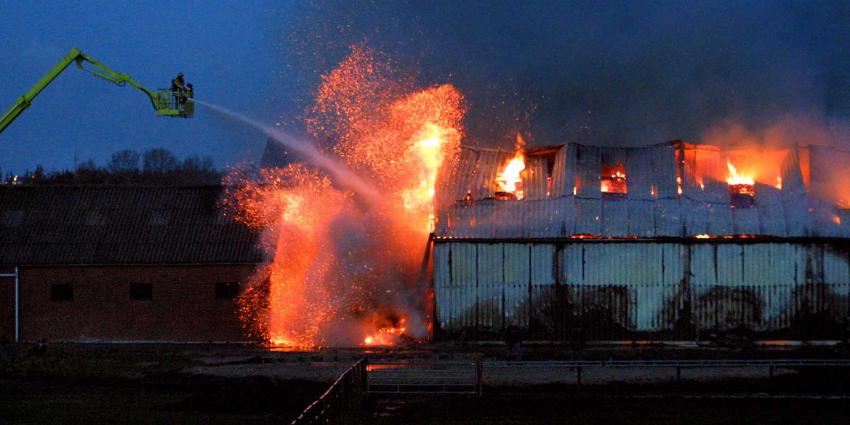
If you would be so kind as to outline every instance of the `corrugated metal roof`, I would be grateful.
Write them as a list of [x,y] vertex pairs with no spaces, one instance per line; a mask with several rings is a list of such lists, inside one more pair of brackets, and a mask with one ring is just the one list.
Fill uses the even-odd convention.
[[245,226],[222,217],[218,203],[223,189],[218,186],[186,187],[113,186],[0,186],[0,264],[16,265],[33,264],[102,264],[257,263],[263,259],[257,245],[257,235]]
[[[677,142],[643,147],[615,148],[569,144],[559,147],[554,157],[528,156],[524,200],[494,201],[496,175],[514,153],[464,147],[456,167],[440,177],[437,187],[437,236],[460,238],[510,238],[565,237],[588,234],[610,237],[688,237],[701,234],[720,235],[748,234],[783,237],[850,237],[850,215],[837,206],[835,184],[844,180],[850,187],[850,176],[840,164],[850,163],[850,154],[825,147],[789,149],[781,163],[775,165],[781,177],[781,189],[759,182],[755,184],[756,195],[751,208],[732,208],[727,182],[706,176],[725,173],[728,152],[712,146]],[[623,163],[628,177],[628,195],[614,198],[600,191],[600,174],[603,163]],[[811,169],[810,183],[804,183],[804,167]],[[547,178],[552,180],[551,190],[546,196]],[[470,193],[475,202],[460,202]],[[842,220],[835,219],[843,214],[849,216]],[[681,176],[681,194],[677,179]],[[555,161],[551,168],[546,161]]]

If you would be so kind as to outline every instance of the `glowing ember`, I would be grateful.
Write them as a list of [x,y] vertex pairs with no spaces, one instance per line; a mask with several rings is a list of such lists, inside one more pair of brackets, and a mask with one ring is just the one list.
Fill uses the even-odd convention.
[[694,236],[696,237],[694,238],[701,239],[707,239],[711,237],[707,234],[699,234]]
[[834,215],[832,216],[832,220],[836,225],[840,225],[842,221],[840,216],[838,215]]
[[[511,194],[507,196],[501,195],[507,198],[523,199],[522,180],[522,173],[526,167],[523,151],[524,147],[524,141],[521,135],[517,133],[517,139],[515,155],[503,166],[498,176],[496,181],[498,188],[498,192],[505,194]],[[498,199],[500,194],[496,193]]]

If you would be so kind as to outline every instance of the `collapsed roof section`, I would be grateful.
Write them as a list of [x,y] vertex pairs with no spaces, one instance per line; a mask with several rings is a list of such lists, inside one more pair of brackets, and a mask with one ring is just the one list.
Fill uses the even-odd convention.
[[581,237],[626,238],[760,236],[779,237],[850,237],[850,172],[841,166],[850,163],[850,152],[822,146],[772,148],[756,147],[723,148],[676,141],[668,143],[641,147],[619,148],[569,144],[526,151],[520,197],[505,196],[497,187],[499,174],[516,153],[488,149],[464,147],[456,166],[442,175],[437,185],[436,201],[437,217],[435,236],[441,238],[554,238]]

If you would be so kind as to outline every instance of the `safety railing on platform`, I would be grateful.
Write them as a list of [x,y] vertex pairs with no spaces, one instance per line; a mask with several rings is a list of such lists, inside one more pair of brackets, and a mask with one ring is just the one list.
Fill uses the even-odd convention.
[[194,114],[194,102],[190,101],[194,97],[192,91],[173,91],[169,89],[157,89],[155,99],[156,110],[159,115],[167,116],[190,117]]
[[362,359],[340,375],[334,383],[315,401],[308,406],[291,424],[296,425],[321,424],[346,424],[355,422],[360,403],[366,394],[367,382],[367,361]]

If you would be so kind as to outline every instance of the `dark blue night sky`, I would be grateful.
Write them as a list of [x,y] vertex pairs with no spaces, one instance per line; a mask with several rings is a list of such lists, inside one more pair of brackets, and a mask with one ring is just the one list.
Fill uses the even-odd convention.
[[[0,108],[5,109],[74,46],[151,88],[164,87],[181,70],[196,87],[198,97],[301,133],[299,117],[320,77],[342,59],[351,43],[364,43],[384,52],[400,68],[417,74],[422,85],[452,82],[467,96],[470,110],[466,124],[469,144],[509,144],[515,131],[530,133],[533,144],[573,142],[626,145],[653,143],[679,138],[697,140],[706,129],[727,119],[757,127],[790,114],[805,115],[823,123],[843,123],[850,115],[850,5],[846,2],[809,1],[693,2],[412,2],[282,2],[276,1],[208,2],[137,2],[130,6],[112,2],[0,2]],[[42,163],[48,170],[74,167],[74,157],[105,162],[114,150],[163,146],[179,155],[212,155],[218,166],[259,160],[265,137],[200,109],[192,120],[156,118],[145,96],[129,88],[118,88],[71,67],[0,137],[0,169],[20,172]]]

